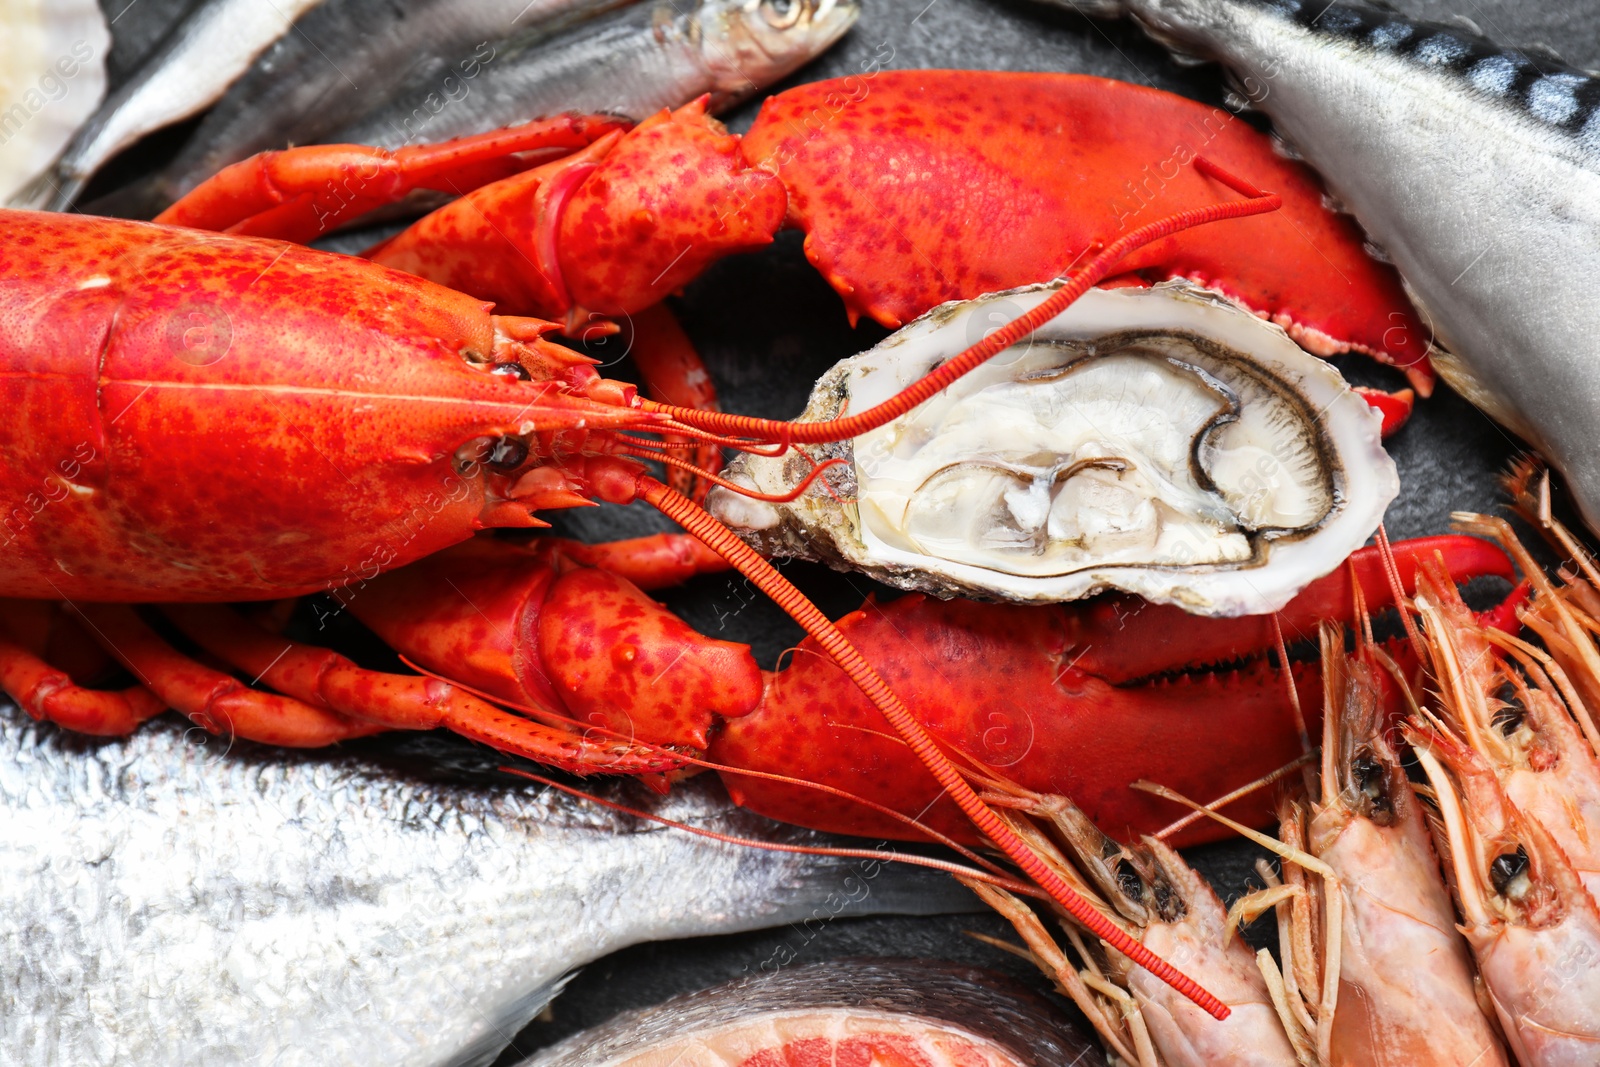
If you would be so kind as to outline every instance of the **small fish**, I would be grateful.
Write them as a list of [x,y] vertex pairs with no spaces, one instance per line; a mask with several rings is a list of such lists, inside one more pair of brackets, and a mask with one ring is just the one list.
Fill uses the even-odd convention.
[[928,960],[842,959],[748,977],[713,989],[676,997],[650,1009],[630,1012],[535,1055],[521,1067],[728,1067],[786,1067],[797,1064],[838,1065],[898,1064],[939,1067],[1104,1067],[1105,1061],[1092,1041],[1075,1030],[1047,1001],[1015,981],[984,970]]
[[278,0],[272,4],[251,0],[205,0],[174,26],[131,79],[110,95],[79,129],[54,166],[12,199],[12,205],[62,210],[70,204],[94,172],[111,157],[146,134],[199,113],[217,99],[271,43],[289,31],[294,21],[322,0]]
[[73,135],[73,131],[95,110],[106,90],[106,63],[112,39],[95,0],[3,0],[0,4],[0,202],[44,172]]
[[[681,105],[704,93],[713,94],[713,106],[725,107],[793,72],[841,37],[859,14],[859,0],[670,0],[631,6],[551,35],[545,26],[504,39],[475,38],[461,50],[403,68],[404,79],[385,78],[381,95],[360,94],[361,108],[348,106],[356,95],[337,85],[313,94],[293,86],[297,73],[267,57],[282,84],[270,101],[244,107],[245,82],[202,123],[187,148],[162,172],[106,199],[95,209],[118,215],[153,215],[223,167],[262,150],[309,143],[355,143],[397,148],[406,144],[440,141],[566,111],[611,112],[641,119],[663,108]],[[377,71],[363,72],[363,86],[376,84]]]
[[1325,178],[1329,188],[1395,264],[1447,352],[1434,359],[1448,382],[1500,422],[1535,444],[1566,477],[1591,528],[1600,529],[1600,370],[1593,338],[1600,335],[1600,306],[1592,282],[1600,272],[1600,79],[1543,55],[1495,45],[1463,26],[1412,21],[1379,6],[1323,0],[1095,0],[1082,6],[1097,14],[1130,14],[1159,42],[1181,53],[1224,63],[1247,102],[1271,116],[1277,132]]
[[55,167],[12,206],[66,209],[104,162],[145,135],[218,105],[201,123],[191,142],[204,150],[186,150],[172,167],[204,169],[203,177],[259,150],[312,141],[398,92],[419,65],[437,58],[446,65],[473,62],[477,46],[524,28],[588,17],[627,0],[422,0],[397,11],[395,4],[370,0],[204,0],[143,63],[137,75],[111,96],[79,133]]
[[[288,752],[213,739],[175,719],[155,720],[127,738],[96,742],[33,723],[12,706],[0,706],[0,1041],[0,1062],[8,1064],[459,1064],[488,1062],[555,993],[571,968],[640,940],[740,931],[833,915],[974,910],[973,897],[947,878],[894,864],[772,852],[725,844],[614,812],[553,790],[511,787],[482,773],[497,765],[475,748],[454,781],[438,780],[439,742],[416,738],[381,760],[373,755]],[[810,846],[838,840],[770,822],[732,807],[717,785],[701,777],[658,799],[628,782],[600,788],[604,795],[707,830]],[[395,770],[395,752],[431,769],[427,779]]]
[[616,113],[637,119],[710,93],[712,111],[724,110],[793,72],[837,41],[859,17],[861,0],[670,0],[627,8],[549,41],[527,36],[507,42],[461,106],[436,108],[428,100],[433,87],[422,83],[338,134],[336,141],[396,147],[418,137],[434,142],[565,111]]

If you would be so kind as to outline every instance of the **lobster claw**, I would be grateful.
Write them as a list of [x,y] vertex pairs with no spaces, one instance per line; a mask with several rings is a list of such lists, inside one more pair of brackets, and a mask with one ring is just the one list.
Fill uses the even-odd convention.
[[[1308,586],[1279,613],[1209,620],[1202,626],[1176,606],[1152,604],[1130,595],[1091,602],[1069,616],[1070,652],[1073,668],[1117,685],[1181,671],[1232,662],[1273,649],[1280,629],[1286,644],[1316,639],[1319,624],[1325,620],[1352,621],[1355,581],[1371,609],[1393,606],[1392,591],[1379,554],[1372,548],[1354,553],[1343,567]],[[1456,576],[1496,576],[1510,580],[1514,574],[1510,559],[1495,544],[1472,537],[1439,536],[1396,542],[1392,547],[1399,580],[1408,596],[1414,592],[1419,565],[1438,556]]]
[[[1200,620],[1177,609],[1123,597],[1076,605],[1030,607],[904,597],[885,605],[870,604],[837,624],[957,761],[1033,791],[1070,796],[1103,830],[1119,837],[1155,832],[1178,814],[1165,801],[1127,787],[1141,778],[1160,782],[1188,796],[1214,798],[1270,775],[1304,754],[1283,676],[1264,656],[1277,644],[1276,617],[1287,641],[1314,636],[1319,619],[1352,620],[1354,576],[1372,608],[1393,602],[1376,549],[1363,549],[1346,567],[1311,585],[1279,615]],[[941,795],[902,742],[882,732],[880,717],[844,674],[806,641],[789,667],[771,676],[761,709],[728,725],[713,741],[710,758],[732,768],[803,776],[854,796],[917,815],[922,824],[958,840],[975,841],[970,825]],[[763,814],[827,830],[904,838],[908,827],[844,799],[728,771],[724,775],[736,801]],[[1420,562],[1440,554],[1458,581],[1485,574],[1511,577],[1511,562],[1492,544],[1469,537],[1440,537],[1402,543],[1394,547],[1401,581],[1409,593]],[[1259,824],[1272,821],[1272,790],[1260,790],[1229,808],[1234,817]],[[1292,670],[1303,708],[1314,715],[1319,682],[1315,664],[1299,664]],[[1171,843],[1190,844],[1218,837],[1215,827],[1201,823]],[[1224,663],[1230,670],[1180,674],[1178,670]],[[818,762],[818,752],[842,755]]]
[[559,726],[596,726],[604,736],[698,751],[706,749],[708,731],[717,720],[749,713],[761,701],[762,677],[746,646],[702,636],[623,577],[539,551],[481,538],[379,578],[348,599],[347,606],[364,623],[418,665]]

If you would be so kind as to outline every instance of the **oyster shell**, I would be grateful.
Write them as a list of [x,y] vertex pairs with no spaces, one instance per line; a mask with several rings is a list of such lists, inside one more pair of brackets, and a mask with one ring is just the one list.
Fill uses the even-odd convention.
[[0,0],[0,204],[48,167],[103,98],[106,87],[105,61],[112,41],[96,0]]
[[[1145,289],[1093,290],[1043,328],[896,421],[861,437],[779,457],[740,456],[725,476],[770,495],[788,492],[823,458],[846,459],[794,502],[774,506],[718,489],[709,504],[714,513],[761,551],[817,559],[923,592],[1025,602],[1065,601],[1116,588],[1208,616],[1277,611],[1307,583],[1329,572],[1370,537],[1399,488],[1395,466],[1380,444],[1380,419],[1328,364],[1299,348],[1283,331],[1216,294],[1180,280]],[[1041,285],[941,306],[867,352],[839,363],[818,382],[802,420],[829,419],[878,404],[1049,295]]]

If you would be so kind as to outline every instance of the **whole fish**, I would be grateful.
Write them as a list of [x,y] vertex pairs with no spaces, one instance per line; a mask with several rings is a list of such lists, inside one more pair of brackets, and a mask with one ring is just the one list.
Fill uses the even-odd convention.
[[1105,1067],[1096,1044],[1074,1029],[1049,1002],[1013,980],[988,971],[930,960],[841,959],[751,976],[708,990],[679,996],[646,1010],[629,1012],[531,1057],[522,1067],[728,1067],[783,1067],[794,1064],[838,1065],[899,1064],[936,1067]]
[[[438,141],[566,111],[608,111],[639,118],[710,92],[723,107],[787,75],[835,42],[856,19],[860,0],[665,0],[631,6],[572,26],[553,34],[547,25],[513,34],[475,36],[454,50],[416,44],[411,54],[427,57],[408,64],[386,54],[388,68],[362,71],[363,92],[355,93],[342,84],[298,85],[299,67],[271,55],[203,121],[186,148],[164,170],[95,206],[97,211],[128,216],[153,215],[223,167],[259,151],[312,143],[360,143],[395,148],[414,143]],[[256,93],[252,79],[268,78],[271,93]],[[616,0],[580,0],[598,7],[614,6]]]
[[102,164],[146,134],[198,113],[217,99],[271,43],[289,31],[294,21],[322,0],[277,0],[273,4],[252,0],[205,0],[177,23],[131,79],[109,95],[81,127],[51,169],[11,199],[15,206],[45,206],[58,211],[71,204],[86,182]]
[[259,150],[312,141],[396,93],[420,64],[435,58],[447,65],[473,62],[476,47],[526,27],[568,22],[614,7],[627,0],[425,0],[400,8],[385,0],[204,0],[142,65],[137,75],[110,97],[82,129],[51,172],[13,205],[61,210],[71,205],[90,177],[115,154],[149,133],[218,105],[201,123],[190,144],[204,147],[183,152],[173,168],[205,168],[200,178]]
[[337,134],[335,141],[396,147],[414,137],[434,142],[564,111],[607,112],[640,119],[709,92],[713,111],[724,110],[794,71],[838,41],[860,15],[860,0],[667,0],[628,7],[552,40],[527,35],[507,42],[485,69],[463,106],[436,108],[429,103],[434,86],[421,82]]
[[[973,897],[945,877],[892,864],[764,851],[716,842],[549,791],[464,775],[465,784],[416,777],[372,756],[295,753],[211,739],[177,720],[154,721],[128,738],[97,742],[34,724],[13,707],[0,707],[0,1057],[5,1064],[460,1064],[488,1062],[548,1000],[571,968],[640,940],[739,931],[834,915],[974,910]],[[736,810],[713,783],[697,778],[656,799],[635,786],[615,785],[605,795],[708,829],[771,841],[811,845],[833,841]]]
[[1600,273],[1600,79],[1543,56],[1495,45],[1463,26],[1414,22],[1381,7],[1324,0],[1096,0],[1071,5],[1101,14],[1130,14],[1158,41],[1181,53],[1223,62],[1248,101],[1271,117],[1278,133],[1324,176],[1330,190],[1392,259],[1448,353],[1436,361],[1448,381],[1487,413],[1537,446],[1565,475],[1591,528],[1600,530],[1600,308],[1592,282]]
[[43,174],[73,135],[73,131],[94,111],[107,89],[106,62],[112,41],[104,17],[94,0],[0,0],[0,202]]

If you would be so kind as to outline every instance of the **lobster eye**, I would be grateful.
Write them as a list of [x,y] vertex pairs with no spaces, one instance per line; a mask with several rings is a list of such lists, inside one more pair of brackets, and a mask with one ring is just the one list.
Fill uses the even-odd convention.
[[529,447],[526,441],[521,438],[507,435],[497,438],[489,448],[485,458],[487,465],[499,471],[511,471],[520,467],[528,459]]
[[529,381],[531,376],[527,369],[519,362],[508,362],[498,363],[492,366],[491,373],[500,376],[523,381]]
[[760,10],[765,20],[772,28],[781,30],[790,28],[798,23],[805,9],[805,0],[762,0]]

